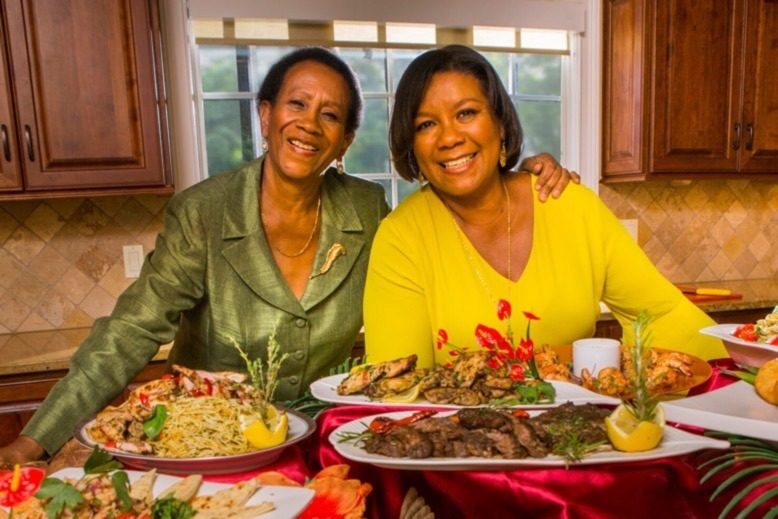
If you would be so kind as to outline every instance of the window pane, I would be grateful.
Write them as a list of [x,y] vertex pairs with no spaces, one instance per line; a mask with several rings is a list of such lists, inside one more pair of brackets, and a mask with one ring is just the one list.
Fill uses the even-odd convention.
[[516,104],[524,136],[524,155],[532,155],[544,151],[552,154],[557,160],[561,162],[561,103],[552,101],[534,101],[524,100]]
[[251,119],[254,115],[252,108],[253,103],[249,100],[205,100],[204,105],[204,113],[207,155],[208,159],[208,176],[233,169],[241,164],[254,158],[252,136]]
[[403,73],[413,59],[423,53],[423,50],[400,50],[394,49],[390,51],[391,53],[391,60],[390,69],[392,81],[392,93],[396,92],[397,85]]
[[252,47],[256,78],[255,87],[251,90],[257,92],[270,67],[283,56],[291,52],[297,48],[292,46],[282,47],[271,46],[266,47]]
[[502,52],[483,52],[482,54],[496,70],[506,90],[510,92],[509,68],[510,66],[510,54]]
[[345,158],[346,169],[353,174],[389,172],[388,129],[388,120],[387,101],[383,99],[367,99],[365,103],[364,118],[356,139],[349,149]]
[[561,56],[534,55],[528,54],[516,54],[514,64],[514,77],[517,82],[513,89],[513,93],[524,94],[557,95],[561,95]]
[[387,91],[386,72],[386,52],[382,49],[338,49],[338,55],[351,66],[358,78],[363,92],[366,93],[371,92],[384,93]]
[[251,91],[251,78],[249,78],[249,52],[248,47],[242,46],[235,47],[225,46],[200,46],[200,69],[203,92],[226,92]]

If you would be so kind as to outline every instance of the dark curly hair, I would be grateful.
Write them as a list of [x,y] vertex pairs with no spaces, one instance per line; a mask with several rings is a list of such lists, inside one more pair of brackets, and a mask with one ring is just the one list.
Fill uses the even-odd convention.
[[359,83],[353,71],[343,60],[327,49],[320,47],[303,47],[284,56],[270,67],[257,95],[257,103],[260,104],[263,100],[273,104],[281,88],[286,75],[293,66],[304,61],[313,61],[329,67],[341,76],[347,84],[350,98],[347,116],[345,122],[345,130],[347,134],[356,132],[360,124],[362,116],[362,99]]
[[449,45],[442,48],[427,51],[412,61],[404,73],[398,84],[389,132],[390,147],[395,168],[401,177],[410,181],[422,179],[413,151],[415,130],[414,119],[428,87],[434,75],[438,73],[454,71],[470,75],[478,80],[488,101],[494,116],[500,123],[504,131],[504,141],[506,149],[506,165],[499,167],[501,173],[507,172],[516,165],[521,154],[523,143],[523,133],[519,119],[510,97],[505,89],[492,65],[477,51],[462,45]]

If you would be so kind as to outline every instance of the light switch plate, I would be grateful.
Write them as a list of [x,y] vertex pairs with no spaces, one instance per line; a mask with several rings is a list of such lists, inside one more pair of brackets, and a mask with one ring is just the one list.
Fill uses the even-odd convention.
[[140,273],[144,258],[143,245],[125,245],[123,248],[123,256],[125,273],[125,277],[130,278],[137,278]]

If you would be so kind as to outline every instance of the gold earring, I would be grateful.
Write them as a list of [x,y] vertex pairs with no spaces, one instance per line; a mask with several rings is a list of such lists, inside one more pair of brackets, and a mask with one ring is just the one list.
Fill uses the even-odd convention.
[[263,140],[261,146],[263,153],[267,153],[268,149],[268,144],[267,140]]
[[505,167],[507,163],[507,153],[505,145],[505,141],[501,141],[501,147],[499,155],[499,164],[501,168],[505,168]]
[[342,158],[340,158],[336,160],[336,169],[338,173],[339,174],[343,174],[345,173],[344,164]]

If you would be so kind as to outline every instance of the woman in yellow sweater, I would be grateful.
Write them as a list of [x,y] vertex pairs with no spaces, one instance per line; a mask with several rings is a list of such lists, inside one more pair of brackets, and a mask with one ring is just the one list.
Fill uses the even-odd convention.
[[513,305],[512,329],[523,331],[527,324],[523,311],[531,312],[541,319],[531,326],[535,344],[564,344],[593,334],[603,300],[624,327],[645,308],[653,317],[654,345],[684,351],[706,359],[727,356],[721,342],[698,334],[699,329],[713,322],[657,271],[629,234],[595,194],[580,185],[570,185],[562,197],[544,204],[538,203],[532,177],[525,172],[513,172],[522,148],[522,129],[510,99],[490,64],[474,50],[461,46],[450,46],[421,54],[408,68],[399,83],[390,130],[390,144],[395,165],[402,178],[418,181],[424,186],[401,204],[380,224],[371,253],[364,302],[367,361],[376,362],[416,353],[421,367],[449,361],[448,353],[434,347],[439,328],[447,331],[449,342],[463,348],[478,348],[473,332],[479,323],[504,331],[505,323],[498,320],[496,308],[501,298]]

